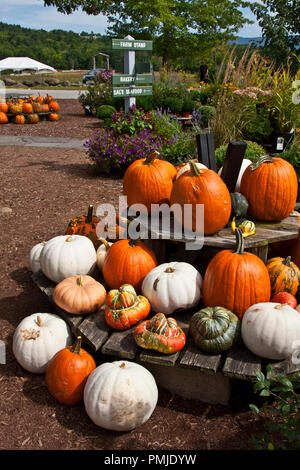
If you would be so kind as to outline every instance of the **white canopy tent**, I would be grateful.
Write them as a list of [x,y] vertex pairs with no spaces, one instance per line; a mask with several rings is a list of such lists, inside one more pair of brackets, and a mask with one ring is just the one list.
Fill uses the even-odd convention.
[[7,57],[6,59],[0,60],[0,72],[4,70],[10,69],[16,71],[27,70],[56,72],[54,68],[32,59],[28,57]]

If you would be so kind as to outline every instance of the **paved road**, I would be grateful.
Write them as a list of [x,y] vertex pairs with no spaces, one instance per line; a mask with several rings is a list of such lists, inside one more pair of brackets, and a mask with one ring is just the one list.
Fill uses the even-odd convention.
[[79,95],[82,91],[87,91],[85,90],[65,90],[53,89],[45,90],[47,89],[38,90],[34,89],[34,90],[26,88],[27,89],[13,88],[7,88],[1,89],[0,87],[0,97],[10,97],[11,95],[16,96],[38,96],[41,92],[44,96],[47,94],[55,96],[56,99],[77,99]]
[[87,139],[82,140],[78,139],[64,138],[49,137],[29,136],[18,136],[0,135],[0,146],[19,146],[42,147],[70,148],[84,150],[83,144]]

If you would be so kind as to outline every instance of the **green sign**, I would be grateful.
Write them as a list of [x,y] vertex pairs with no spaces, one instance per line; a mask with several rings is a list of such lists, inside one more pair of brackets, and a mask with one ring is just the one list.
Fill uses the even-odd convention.
[[138,87],[132,86],[134,87],[114,87],[113,90],[113,97],[130,97],[141,96],[152,95],[152,86],[146,86]]
[[135,75],[123,74],[114,74],[112,77],[112,81],[113,85],[122,85],[137,84],[152,83],[152,78],[153,80],[152,74],[139,74]]
[[123,50],[136,50],[134,51],[141,50],[145,50],[149,51],[152,50],[152,41],[140,40],[117,39],[112,39],[112,49]]

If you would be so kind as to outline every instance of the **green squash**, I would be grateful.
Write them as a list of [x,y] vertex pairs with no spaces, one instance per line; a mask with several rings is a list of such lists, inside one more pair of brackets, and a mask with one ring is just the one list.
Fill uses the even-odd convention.
[[239,318],[229,310],[223,307],[218,306],[214,307],[206,307],[193,315],[190,322],[190,334],[196,346],[203,351],[217,354],[228,349],[239,340],[241,327]]
[[231,217],[242,218],[240,217],[245,217],[247,213],[249,205],[247,199],[241,193],[235,192],[230,194],[232,206],[232,212]]

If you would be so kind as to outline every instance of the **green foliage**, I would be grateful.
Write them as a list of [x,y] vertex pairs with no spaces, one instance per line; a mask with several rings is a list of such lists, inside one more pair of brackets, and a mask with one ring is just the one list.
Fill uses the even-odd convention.
[[195,157],[197,156],[196,142],[195,135],[191,132],[181,132],[176,135],[169,141],[165,142],[162,146],[160,151],[162,158],[170,162],[174,165],[178,165],[186,161],[189,155]]
[[113,115],[116,111],[116,109],[114,106],[108,105],[102,105],[97,109],[96,114],[97,118],[104,120],[105,124],[110,124]]
[[183,107],[183,100],[179,99],[181,98],[173,97],[166,97],[163,101],[162,105],[165,110],[169,110],[168,109],[173,113],[179,113],[182,111]]
[[136,105],[138,108],[142,108],[145,112],[148,112],[152,110],[154,106],[153,105],[153,98],[150,94],[150,96],[137,97],[136,100]]
[[[247,146],[244,158],[250,160],[254,162],[261,156],[265,154],[265,151],[263,147],[255,142],[251,141],[245,141],[247,142]],[[219,170],[223,164],[226,154],[228,146],[228,144],[219,147],[215,149],[215,156],[216,160],[217,170]]]
[[196,110],[201,113],[200,123],[200,127],[202,128],[206,128],[210,126],[212,121],[215,119],[216,114],[216,110],[213,106],[205,105],[197,105],[196,103],[195,108]]
[[293,377],[289,378],[282,374],[273,374],[271,366],[267,366],[268,378],[260,371],[257,375],[257,379],[254,385],[254,391],[262,397],[268,397],[273,399],[271,405],[266,401],[260,410],[255,404],[249,404],[250,409],[257,413],[268,410],[271,415],[271,423],[264,424],[265,434],[258,436],[252,436],[252,441],[257,449],[274,450],[300,450],[300,417],[299,413],[300,409],[300,372],[296,373]]
[[190,112],[190,113],[194,110],[195,106],[195,104],[193,100],[189,99],[185,99],[183,102],[182,111],[186,112]]
[[133,106],[127,114],[123,111],[115,112],[112,116],[112,121],[110,125],[110,129],[113,134],[118,135],[126,135],[131,136],[135,134],[139,134],[146,129],[151,131],[152,127],[151,121],[148,118],[143,110]]
[[299,131],[297,131],[295,137],[290,146],[289,146],[281,153],[275,156],[278,156],[288,161],[294,168],[297,174],[298,178],[298,182],[300,185],[300,135]]
[[153,132],[157,135],[161,136],[164,141],[170,141],[183,132],[181,124],[177,120],[171,119],[170,115],[160,110],[154,110],[150,112],[149,119],[151,123]]

